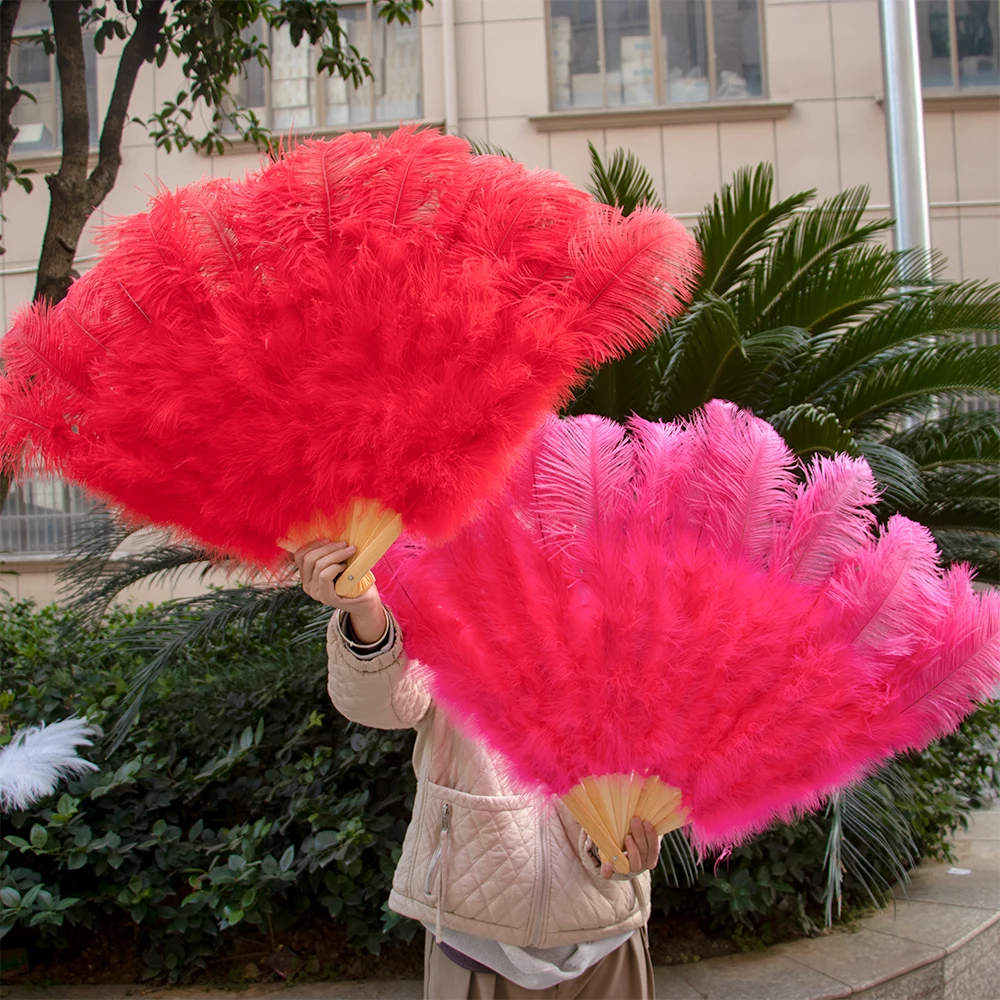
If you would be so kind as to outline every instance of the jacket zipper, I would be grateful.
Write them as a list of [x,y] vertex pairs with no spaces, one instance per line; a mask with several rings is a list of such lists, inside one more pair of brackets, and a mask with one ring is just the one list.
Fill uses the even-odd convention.
[[539,832],[538,849],[538,886],[535,903],[535,911],[531,923],[528,947],[538,947],[541,939],[543,923],[548,909],[548,900],[550,881],[550,877],[548,857],[548,817],[543,815],[539,817],[538,828]]
[[440,867],[445,839],[450,827],[450,819],[451,803],[444,803],[441,809],[441,821],[439,829],[439,842],[433,854],[425,877],[424,888],[425,894],[430,895],[434,892],[434,879]]
[[441,934],[445,880],[446,851],[450,829],[450,818],[452,806],[449,802],[442,805],[439,839],[439,846],[437,850],[438,890],[435,925],[435,940],[440,940]]

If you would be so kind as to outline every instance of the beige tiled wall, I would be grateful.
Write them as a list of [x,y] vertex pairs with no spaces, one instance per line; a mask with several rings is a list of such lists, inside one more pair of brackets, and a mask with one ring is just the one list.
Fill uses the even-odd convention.
[[[771,99],[794,102],[786,119],[631,126],[582,127],[564,131],[541,131],[528,119],[549,112],[544,0],[455,0],[459,129],[466,136],[491,140],[531,166],[552,168],[584,186],[589,172],[588,140],[605,155],[620,145],[634,150],[650,171],[666,206],[689,223],[736,168],[764,160],[774,162],[780,196],[814,186],[824,197],[859,183],[870,186],[874,214],[887,214],[890,197],[883,114],[878,0],[764,0],[764,47]],[[1000,110],[927,112],[925,118],[932,230],[935,243],[948,257],[951,277],[1000,279]],[[220,157],[205,157],[191,151],[168,154],[153,147],[141,126],[130,125],[126,131],[122,170],[116,187],[96,213],[78,251],[81,259],[93,255],[92,230],[115,215],[139,211],[158,184],[174,187],[208,175],[239,176],[260,163],[255,152],[232,152]],[[30,196],[13,186],[2,200],[7,255],[1,259],[0,305],[6,317],[30,298],[47,209],[45,184],[39,182]],[[444,115],[443,34],[440,3],[426,10],[422,19],[424,110],[428,121],[440,121]],[[170,61],[161,69],[144,66],[133,98],[132,113],[146,116],[184,85],[178,62]],[[99,100],[107,102],[119,52],[111,43],[98,61]],[[44,571],[34,581],[44,592]]]

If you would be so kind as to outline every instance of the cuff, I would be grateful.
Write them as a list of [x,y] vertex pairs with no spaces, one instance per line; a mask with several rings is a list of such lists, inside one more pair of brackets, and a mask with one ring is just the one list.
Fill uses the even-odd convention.
[[374,658],[393,646],[395,639],[395,633],[394,620],[386,608],[386,627],[382,636],[373,643],[361,643],[356,639],[351,625],[349,613],[339,610],[335,613],[335,625],[346,648],[359,660],[366,660]]

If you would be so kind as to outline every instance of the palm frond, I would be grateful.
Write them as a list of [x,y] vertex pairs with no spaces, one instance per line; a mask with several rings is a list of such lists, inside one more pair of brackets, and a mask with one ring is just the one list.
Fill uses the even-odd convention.
[[810,401],[827,407],[837,413],[843,425],[857,432],[874,426],[892,428],[901,418],[923,414],[938,404],[941,398],[968,395],[1000,395],[1000,346],[955,342],[939,345],[921,346],[913,350],[895,353],[876,361],[833,391],[812,395]]
[[879,441],[858,439],[858,451],[868,462],[882,491],[878,512],[883,516],[921,504],[925,497],[923,478],[916,466],[909,457]]
[[848,873],[874,906],[892,889],[890,879],[904,883],[909,880],[907,872],[919,859],[919,850],[910,823],[895,801],[913,799],[915,793],[911,783],[896,765],[891,765],[857,785],[831,796],[826,810],[830,821],[825,856],[827,877],[823,895],[827,925],[831,925],[835,909],[839,917],[841,910],[843,876]]
[[828,410],[808,404],[797,404],[767,418],[784,439],[786,443],[799,458],[805,459],[815,454],[835,455],[840,452],[855,456],[859,453],[859,446],[849,431],[845,430],[835,414]]
[[934,281],[934,271],[924,247],[892,252],[878,243],[866,243],[841,250],[803,274],[792,289],[770,313],[770,321],[775,324],[795,325],[808,330],[815,338],[859,321],[912,291],[899,291],[896,286],[901,283],[901,275],[906,274],[906,286],[929,285]]
[[734,177],[702,212],[695,231],[695,236],[702,250],[703,264],[700,286],[703,290],[722,295],[745,278],[752,268],[755,256],[772,242],[780,226],[790,218],[795,210],[808,202],[815,194],[814,190],[801,192],[772,205],[774,176],[771,164],[762,163],[755,169],[744,167],[737,171]]
[[154,534],[131,552],[127,550],[127,543],[148,530],[134,525],[103,505],[93,509],[77,528],[72,545],[67,552],[68,560],[57,576],[61,596],[70,612],[66,620],[69,627],[93,627],[107,611],[113,601],[130,586],[143,581],[163,583],[201,563],[205,563],[202,575],[210,568],[207,554],[193,545],[172,543]]
[[629,215],[638,207],[646,205],[660,209],[661,204],[652,176],[633,153],[621,148],[615,150],[608,164],[604,164],[600,155],[592,142],[588,142],[591,161],[591,171],[588,189],[597,201],[621,209],[623,215]]
[[909,343],[923,344],[934,338],[939,341],[957,338],[968,339],[1000,325],[1000,287],[985,282],[972,281],[941,286],[911,294],[824,344],[821,353],[792,377],[786,391],[793,398],[817,401],[846,381],[854,380],[859,372],[880,359],[893,349]]
[[1000,465],[961,465],[940,466],[923,474],[926,493],[926,503],[930,505],[949,505],[981,500],[991,501],[997,507],[997,522],[1000,526]]
[[673,887],[686,888],[695,884],[702,866],[696,857],[687,838],[681,829],[676,829],[663,836],[659,858],[660,865],[668,884]]
[[909,456],[922,471],[957,465],[977,465],[1000,462],[1000,418],[994,410],[966,411],[956,408],[940,418],[927,420],[897,432],[888,438],[886,443]]
[[64,595],[67,599],[68,620],[76,626],[93,627],[108,610],[113,601],[130,587],[138,583],[163,584],[175,580],[183,574],[192,572],[200,565],[196,575],[202,579],[214,568],[204,551],[192,545],[180,544],[158,544],[118,559],[81,561],[69,564],[64,571]]
[[688,414],[714,396],[722,373],[731,357],[743,353],[743,342],[733,309],[726,300],[711,293],[704,293],[692,306],[685,315],[651,346],[649,351],[656,375],[651,408],[659,419],[670,419]]
[[977,579],[985,583],[1000,585],[1000,530],[989,532],[937,528],[932,531],[945,563],[968,563],[976,569]]
[[472,138],[468,136],[464,137],[469,144],[472,155],[489,155],[500,156],[515,161],[516,159],[510,152],[503,147],[484,139]]
[[297,586],[248,586],[224,590],[216,590],[187,600],[166,602],[158,606],[134,626],[118,630],[114,641],[139,654],[147,654],[150,658],[134,677],[120,716],[111,730],[111,750],[117,748],[137,717],[146,691],[177,659],[188,646],[219,638],[235,625],[248,634],[253,625],[261,626],[263,636],[287,621],[290,615],[313,609],[314,601]]
[[862,221],[868,200],[868,188],[858,187],[841,193],[804,212],[796,214],[773,242],[761,261],[752,271],[752,281],[744,282],[737,295],[736,309],[741,328],[747,332],[777,325],[802,325],[789,316],[782,321],[774,319],[809,276],[841,252],[867,243],[892,224],[891,220]]
[[805,331],[797,327],[781,327],[758,332],[742,342],[742,353],[730,353],[717,380],[715,395],[758,411],[766,410],[778,386],[809,349],[808,337]]

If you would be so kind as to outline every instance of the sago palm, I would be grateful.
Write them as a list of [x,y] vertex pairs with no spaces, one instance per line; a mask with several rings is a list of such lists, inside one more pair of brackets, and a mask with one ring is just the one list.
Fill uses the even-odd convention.
[[[974,562],[982,580],[1000,581],[1000,425],[995,407],[1000,389],[1000,286],[978,281],[953,282],[941,279],[942,259],[937,255],[887,249],[883,242],[889,220],[865,221],[868,190],[856,187],[810,208],[812,190],[775,202],[771,166],[742,169],[702,213],[695,231],[705,263],[692,307],[648,348],[601,370],[571,408],[621,418],[633,411],[651,420],[682,417],[715,396],[731,400],[773,423],[798,456],[842,452],[866,457],[883,489],[882,514],[901,512],[931,527],[946,558]],[[594,149],[593,192],[626,210],[656,197],[641,165],[619,153],[606,171]]]

